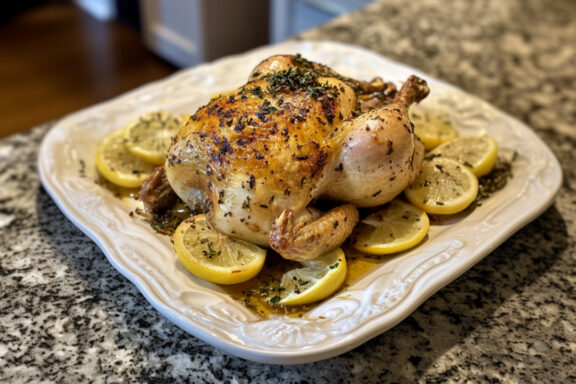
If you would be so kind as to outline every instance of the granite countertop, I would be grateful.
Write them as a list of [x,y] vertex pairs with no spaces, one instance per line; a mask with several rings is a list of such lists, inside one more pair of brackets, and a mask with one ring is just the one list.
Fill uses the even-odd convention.
[[36,164],[39,144],[51,125],[47,124],[0,141],[0,382],[207,382],[259,383],[432,382],[576,382],[576,149],[576,4],[571,0],[484,0],[472,2],[460,0],[391,0],[378,3],[300,36],[305,39],[328,39],[360,45],[455,85],[486,100],[532,127],[554,152],[563,166],[564,184],[553,205],[470,270],[430,298],[398,326],[346,354],[320,362],[297,366],[278,366],[255,363],[230,356],[179,329],[151,307],[135,287],[109,264],[103,253],[62,214],[40,185]]

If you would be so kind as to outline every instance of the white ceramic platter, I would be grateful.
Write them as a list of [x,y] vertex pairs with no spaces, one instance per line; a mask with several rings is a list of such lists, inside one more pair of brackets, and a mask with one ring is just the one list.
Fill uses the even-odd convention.
[[[426,75],[361,48],[329,42],[291,42],[267,47],[182,71],[164,80],[153,83],[112,100],[74,114],[60,121],[45,137],[39,153],[39,169],[43,185],[66,216],[101,248],[115,268],[132,281],[155,308],[187,332],[223,350],[246,359],[269,363],[306,363],[328,358],[348,351],[399,323],[435,292],[462,274],[523,226],[543,212],[551,203],[560,186],[562,177],[558,162],[543,142],[525,125],[499,111],[487,103]],[[122,127],[134,118],[146,113],[161,110],[168,112],[192,113],[215,93],[242,85],[253,67],[264,58],[277,53],[300,53],[306,58],[323,63],[346,75],[368,80],[376,76],[399,83],[413,73],[426,79],[433,91],[420,107],[446,113],[462,135],[491,135],[497,139],[504,155],[517,151],[518,157],[514,164],[514,175],[508,185],[468,215],[431,228],[429,238],[417,248],[385,262],[358,282],[316,307],[303,318],[276,317],[263,320],[231,298],[219,287],[191,276],[179,263],[168,238],[157,234],[143,221],[128,215],[137,202],[119,199],[93,181],[98,177],[94,162],[97,144],[107,134]]]

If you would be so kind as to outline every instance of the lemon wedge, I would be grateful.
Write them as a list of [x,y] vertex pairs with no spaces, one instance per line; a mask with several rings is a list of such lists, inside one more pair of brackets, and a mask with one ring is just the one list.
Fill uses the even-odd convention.
[[347,267],[345,255],[340,247],[326,253],[311,261],[301,262],[303,268],[298,268],[290,270],[282,275],[279,290],[279,296],[275,296],[272,300],[284,305],[290,306],[297,305],[304,305],[319,301],[330,296],[341,287],[346,277],[347,271]]
[[124,128],[124,132],[125,144],[130,152],[136,156],[150,163],[157,165],[162,165],[165,161],[167,152],[170,145],[171,138],[177,134],[181,127],[185,125],[187,119],[182,116],[168,114],[161,112],[144,115],[134,120]]
[[207,281],[220,284],[237,284],[247,281],[258,274],[264,265],[267,251],[253,244],[240,240],[233,239],[226,235],[220,233],[212,228],[205,215],[201,214],[183,221],[177,228],[173,237],[174,246],[179,259],[189,272]]
[[351,237],[351,244],[354,249],[364,253],[379,255],[390,254],[403,251],[413,247],[420,243],[424,239],[428,232],[430,227],[430,222],[427,214],[421,209],[411,204],[395,199],[376,212],[371,214],[361,221],[355,229]]
[[491,172],[496,162],[498,155],[498,146],[497,142],[494,138],[487,136],[480,136],[476,137],[461,137],[442,144],[431,151],[427,157],[441,156],[456,159],[465,165],[469,166],[477,177],[483,176]]
[[409,114],[411,122],[414,124],[414,132],[424,144],[426,150],[428,151],[436,147],[441,144],[454,139],[458,136],[458,132],[448,120],[440,115],[431,113],[427,111],[410,109]]
[[104,138],[100,143],[97,149],[96,158],[96,165],[98,170],[103,177],[109,181],[119,186],[127,188],[137,188],[153,173],[155,166],[146,162],[135,156],[130,152],[126,148],[122,131],[116,131]]
[[410,202],[430,214],[455,214],[467,208],[476,198],[478,191],[478,180],[470,168],[453,159],[440,157],[424,161],[421,172],[412,184],[405,189],[405,195]]

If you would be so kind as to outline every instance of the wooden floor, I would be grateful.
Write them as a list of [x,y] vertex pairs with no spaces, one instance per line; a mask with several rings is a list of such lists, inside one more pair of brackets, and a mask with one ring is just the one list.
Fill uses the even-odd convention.
[[63,116],[69,113],[108,99],[153,80],[162,78],[174,72],[176,68],[162,60],[146,49],[137,31],[117,22],[100,22],[82,11],[72,4],[63,2],[49,2],[19,14],[0,26],[0,138],[18,132],[27,130],[37,125]]

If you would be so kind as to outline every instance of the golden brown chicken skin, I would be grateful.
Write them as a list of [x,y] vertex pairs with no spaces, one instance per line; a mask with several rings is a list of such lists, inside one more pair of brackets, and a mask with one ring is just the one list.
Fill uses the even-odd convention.
[[[427,89],[421,80],[412,80],[415,84],[401,89],[391,104],[358,117],[358,95],[364,87],[373,91],[374,86],[382,90],[385,85],[381,80],[368,83],[344,78],[328,68],[295,56],[282,55],[267,59],[257,66],[244,86],[214,98],[198,110],[173,140],[165,166],[167,178],[175,192],[191,207],[205,201],[208,208],[208,218],[216,229],[224,234],[273,248],[286,258],[297,260],[313,259],[322,253],[341,244],[348,237],[358,220],[357,206],[370,206],[382,204],[394,197],[411,181],[420,168],[423,148],[412,132],[407,113],[408,105],[424,97]],[[311,203],[317,198],[328,198],[343,203],[324,213],[311,207]],[[361,177],[363,165],[367,170],[367,180]],[[394,193],[382,192],[388,185]],[[378,187],[380,192],[375,195],[372,186]],[[365,130],[370,127],[372,134]]]

